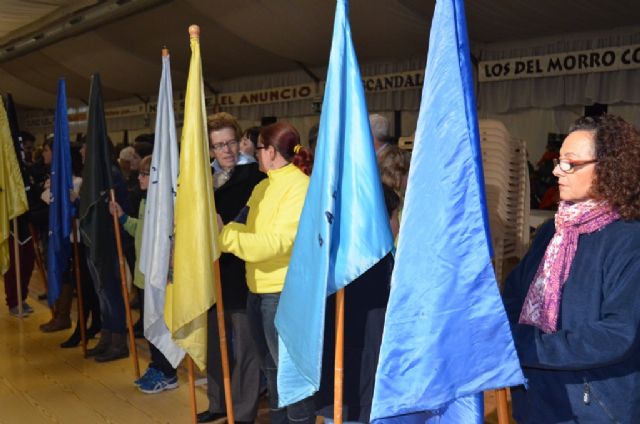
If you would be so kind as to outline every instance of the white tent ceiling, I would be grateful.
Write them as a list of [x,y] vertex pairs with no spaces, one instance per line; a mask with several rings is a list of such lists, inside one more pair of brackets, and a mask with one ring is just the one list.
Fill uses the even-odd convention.
[[[70,105],[80,105],[88,95],[90,74],[100,71],[106,101],[152,97],[157,91],[160,69],[160,51],[163,44],[170,48],[174,88],[184,87],[188,70],[189,48],[187,29],[193,22],[200,25],[204,76],[209,90],[222,81],[237,77],[325,66],[328,57],[335,5],[331,0],[0,0],[0,93],[12,93],[16,102],[23,107],[53,108],[57,79],[65,76]],[[472,43],[493,43],[634,25],[640,22],[640,2],[636,0],[536,0],[473,0],[466,3],[469,32]],[[434,0],[351,0],[350,17],[357,54],[362,63],[399,60],[425,57]]]

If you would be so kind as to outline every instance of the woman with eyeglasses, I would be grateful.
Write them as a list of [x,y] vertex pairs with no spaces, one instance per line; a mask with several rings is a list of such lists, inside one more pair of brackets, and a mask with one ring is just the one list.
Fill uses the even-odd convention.
[[[301,213],[308,187],[311,168],[311,154],[301,146],[299,134],[291,124],[278,122],[262,128],[256,149],[260,168],[268,177],[255,187],[247,203],[242,219],[224,225],[219,236],[222,251],[231,253],[245,261],[248,290],[247,311],[250,327],[267,381],[271,419],[272,424],[281,424],[290,421],[302,424],[315,424],[315,406],[312,399],[308,398],[284,408],[278,408],[277,382],[278,336],[274,321],[280,295],[283,288]],[[219,229],[222,223],[219,216]]]
[[575,123],[563,143],[553,174],[558,178],[560,202],[555,219],[542,226],[529,251],[505,282],[504,300],[519,358],[529,385],[512,389],[514,417],[519,423],[640,423],[640,221],[640,134],[633,126],[616,116],[605,115],[597,118],[582,118]]

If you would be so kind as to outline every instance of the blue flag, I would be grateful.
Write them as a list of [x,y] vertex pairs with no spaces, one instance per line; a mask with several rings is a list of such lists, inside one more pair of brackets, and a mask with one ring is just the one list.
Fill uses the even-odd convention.
[[492,267],[479,136],[463,0],[437,0],[431,31],[425,80],[399,236],[399,240],[376,379],[371,419],[422,422],[481,423],[483,419],[482,390],[523,384],[524,380]]
[[72,229],[73,208],[70,198],[70,192],[73,188],[67,108],[65,80],[61,78],[58,83],[58,93],[55,114],[55,122],[50,179],[51,202],[49,206],[49,235],[47,255],[48,287],[48,299],[49,305],[53,305],[59,296],[62,284],[63,275],[70,265],[71,245],[70,236]]
[[278,396],[280,405],[288,405],[309,396],[318,390],[320,384],[326,297],[349,284],[374,265],[392,249],[393,242],[383,196],[368,118],[361,76],[352,42],[346,0],[337,0],[334,30],[318,137],[315,163],[300,221],[287,274],[276,317],[276,324],[279,334]]

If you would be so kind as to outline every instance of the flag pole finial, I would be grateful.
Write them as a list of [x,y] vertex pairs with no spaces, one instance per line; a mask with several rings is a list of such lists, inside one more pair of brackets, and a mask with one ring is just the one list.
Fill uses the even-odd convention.
[[169,55],[169,49],[165,46],[163,46],[162,49],[162,57],[168,57]]
[[189,32],[190,38],[199,38],[200,34],[200,27],[197,25],[193,25],[189,26]]

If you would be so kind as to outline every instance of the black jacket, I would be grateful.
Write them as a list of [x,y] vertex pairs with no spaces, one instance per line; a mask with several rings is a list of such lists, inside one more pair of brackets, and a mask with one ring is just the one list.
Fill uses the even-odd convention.
[[514,417],[518,423],[640,423],[640,274],[640,222],[616,221],[595,232],[579,236],[578,246],[567,280],[562,289],[561,306],[557,333],[546,334],[532,326],[518,323],[520,313],[531,283],[555,230],[554,223],[551,221],[541,227],[528,253],[508,278],[505,284],[504,302],[511,325],[515,344],[528,385],[527,389],[521,386],[512,389]]
[[[23,244],[30,240],[32,236],[32,230],[30,223],[38,235],[46,235],[48,230],[48,225],[49,205],[41,200],[41,195],[44,190],[44,184],[49,175],[48,170],[44,165],[38,166],[26,167],[26,171],[23,175],[25,188],[29,209],[26,213],[18,217],[19,231],[18,241]],[[13,226],[10,226],[10,232],[13,236]]]
[[[256,163],[235,166],[230,179],[215,191],[214,195],[217,212],[221,215],[224,224],[235,220],[238,215],[244,208],[254,188],[266,175],[260,172]],[[245,309],[248,289],[246,284],[245,265],[244,261],[229,253],[223,253],[220,258],[220,270],[222,283],[223,301],[225,309]]]

